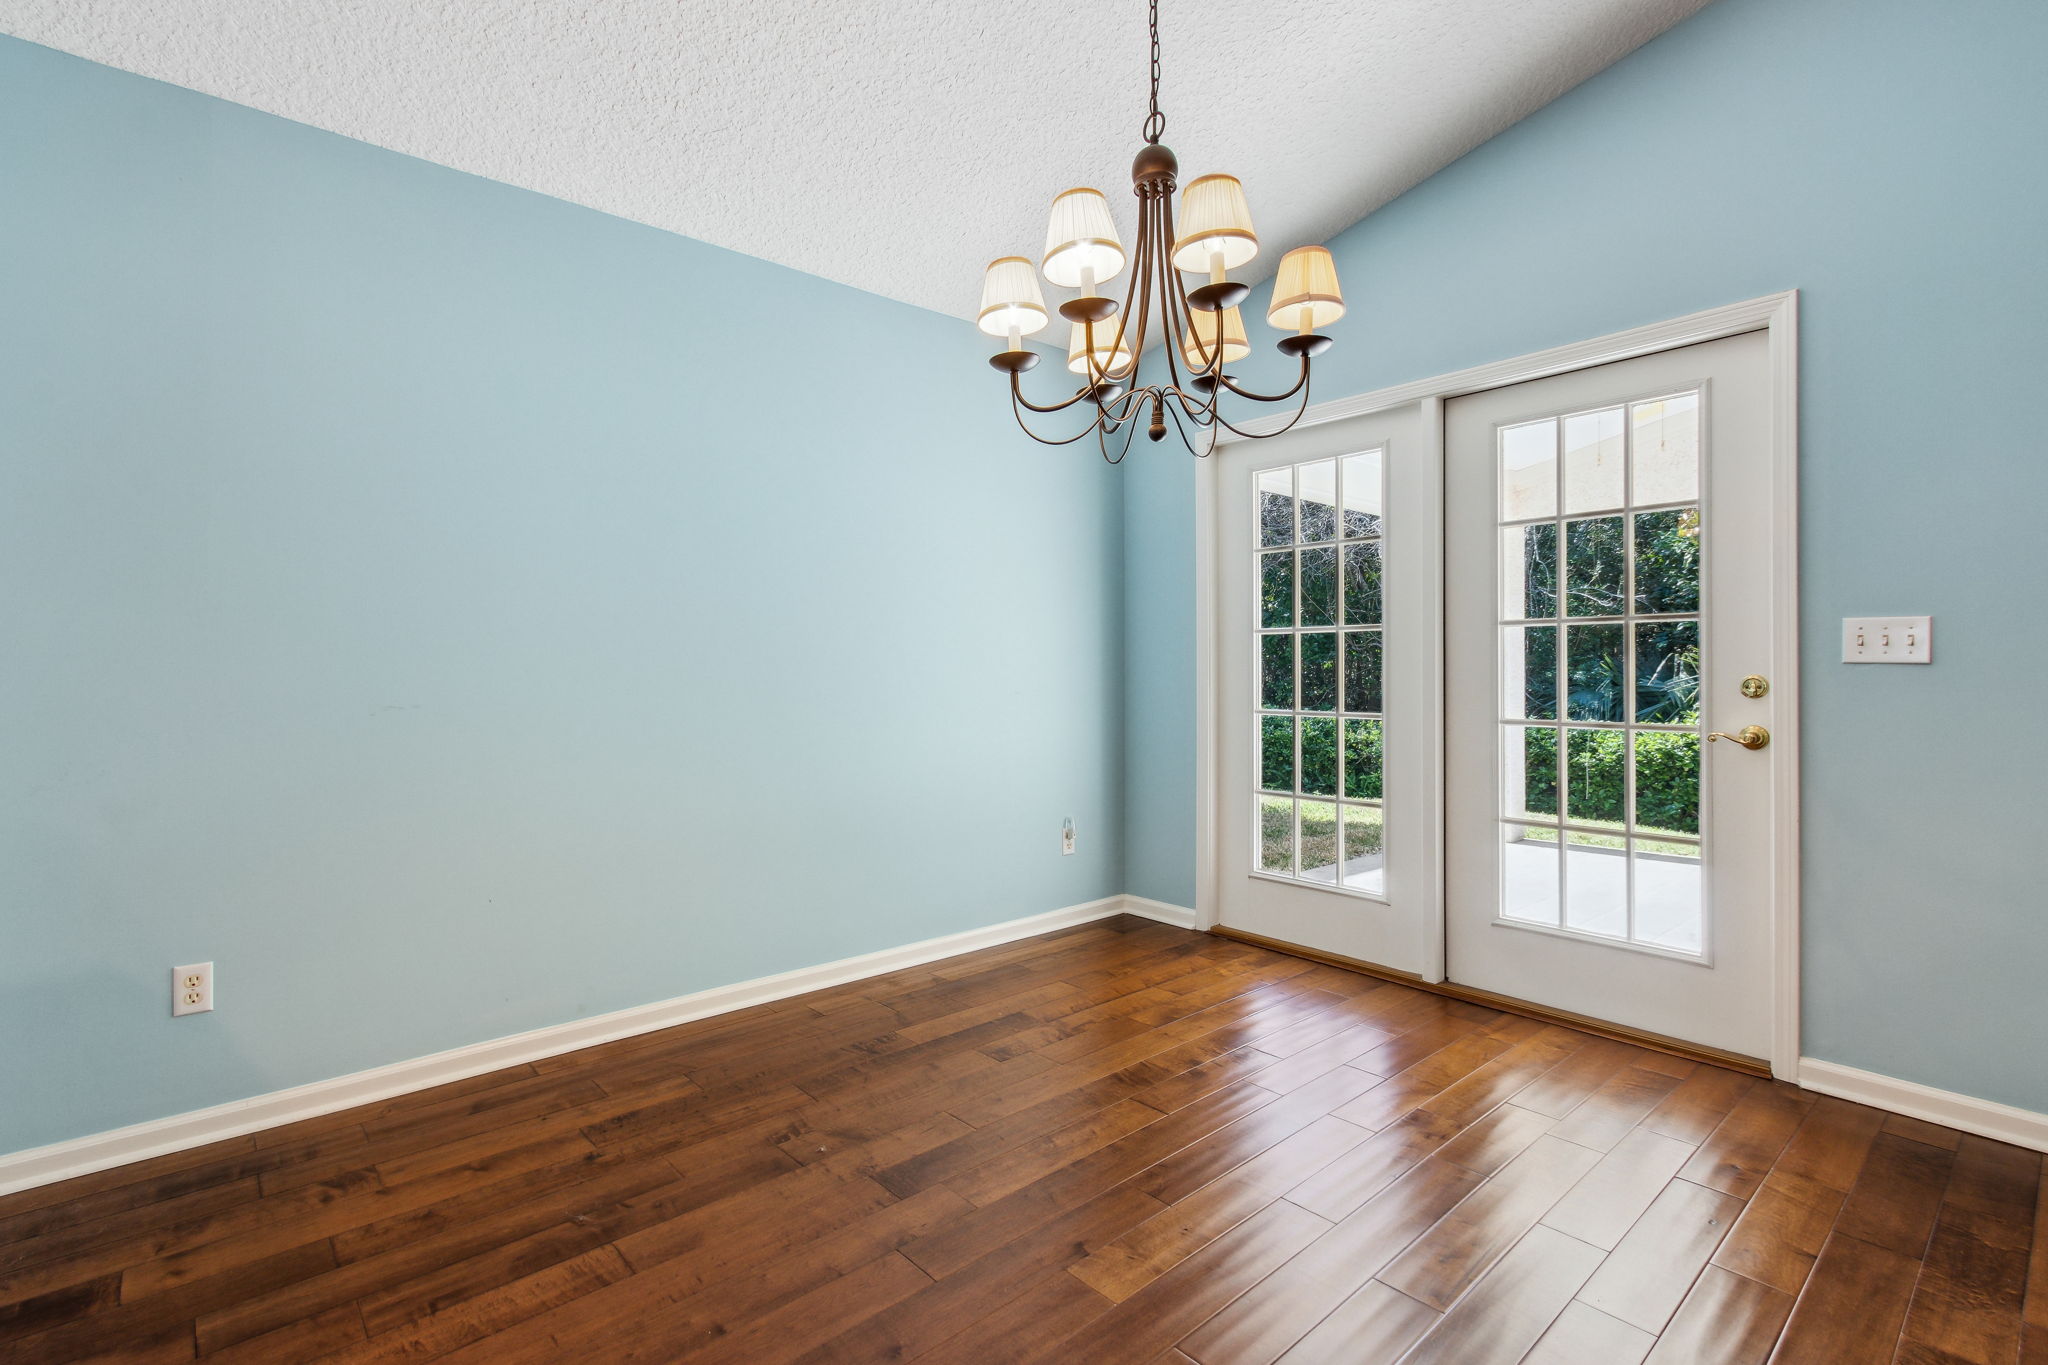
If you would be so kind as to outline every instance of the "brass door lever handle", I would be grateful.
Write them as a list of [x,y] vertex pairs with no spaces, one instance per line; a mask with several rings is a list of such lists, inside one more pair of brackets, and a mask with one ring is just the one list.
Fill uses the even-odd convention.
[[1721,732],[1712,732],[1707,735],[1708,742],[1727,739],[1749,750],[1760,750],[1770,743],[1770,732],[1760,725],[1749,725],[1732,734]]

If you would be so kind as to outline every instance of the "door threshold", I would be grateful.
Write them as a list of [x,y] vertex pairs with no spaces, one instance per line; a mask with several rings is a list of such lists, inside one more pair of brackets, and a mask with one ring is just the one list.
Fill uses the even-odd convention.
[[1491,992],[1448,982],[1430,982],[1412,973],[1219,925],[1208,931],[1222,937],[1393,982],[1436,994],[1649,1049],[1689,1061],[1703,1063],[1766,1079],[1772,1076],[1770,1065],[1762,1059],[1673,1038]]

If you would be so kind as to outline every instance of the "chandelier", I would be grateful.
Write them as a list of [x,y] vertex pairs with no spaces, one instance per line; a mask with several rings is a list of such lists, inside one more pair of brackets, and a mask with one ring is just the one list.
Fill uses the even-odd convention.
[[[1191,454],[1207,456],[1222,430],[1251,437],[1221,415],[1224,394],[1259,404],[1299,400],[1285,426],[1256,435],[1277,435],[1298,421],[1307,404],[1311,361],[1332,343],[1317,331],[1345,313],[1333,259],[1325,246],[1296,247],[1279,264],[1266,321],[1283,332],[1276,349],[1300,363],[1293,387],[1271,395],[1243,388],[1223,369],[1252,351],[1239,308],[1250,288],[1227,277],[1255,258],[1260,248],[1241,181],[1229,175],[1202,175],[1182,191],[1178,225],[1174,210],[1178,160],[1160,141],[1166,122],[1158,104],[1161,71],[1157,0],[1150,0],[1150,102],[1131,176],[1140,211],[1135,249],[1128,259],[1105,196],[1094,188],[1069,189],[1054,199],[1044,252],[1036,270],[1025,256],[1002,257],[986,267],[977,326],[1008,343],[989,363],[1008,375],[1013,413],[1026,434],[1046,445],[1066,445],[1094,435],[1104,458],[1114,465],[1125,457],[1143,418],[1149,440],[1162,440],[1170,424]],[[1037,276],[1079,294],[1056,309],[1069,326],[1067,368],[1079,385],[1063,400],[1042,404],[1023,397],[1021,376],[1040,360],[1022,341],[1051,322]],[[1034,431],[1024,413],[1051,414],[1077,408],[1089,425],[1071,436],[1049,437]],[[1166,373],[1156,383],[1136,382],[1157,323]],[[1128,264],[1133,268],[1121,303],[1099,291]],[[1188,289],[1182,275],[1207,276],[1206,281]]]

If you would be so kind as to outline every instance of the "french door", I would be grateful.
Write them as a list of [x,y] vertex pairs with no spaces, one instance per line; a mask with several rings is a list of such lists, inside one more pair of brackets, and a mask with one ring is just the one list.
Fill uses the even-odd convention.
[[1772,1055],[1773,763],[1770,732],[1781,727],[1774,693],[1770,396],[1767,340],[1760,331],[1450,400],[1445,407],[1445,973],[1453,983],[1760,1059]]
[[1423,969],[1435,899],[1434,827],[1424,808],[1439,741],[1432,666],[1438,628],[1440,474],[1417,407],[1409,407],[1220,448],[1214,537],[1218,592],[1217,912],[1223,928],[1410,972]]

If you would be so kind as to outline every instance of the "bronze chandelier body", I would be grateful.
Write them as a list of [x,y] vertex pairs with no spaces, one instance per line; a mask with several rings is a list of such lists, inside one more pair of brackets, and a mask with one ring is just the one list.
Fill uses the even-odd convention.
[[[1230,176],[1206,177],[1188,188],[1190,214],[1177,238],[1174,199],[1180,173],[1176,155],[1160,141],[1166,122],[1157,104],[1160,73],[1157,0],[1150,4],[1151,101],[1131,175],[1140,213],[1129,278],[1121,301],[1096,293],[1093,270],[1080,274],[1081,296],[1061,303],[1056,311],[1072,328],[1068,367],[1079,379],[1072,394],[1045,404],[1024,396],[1022,376],[1041,359],[1020,338],[1048,321],[1026,258],[1010,257],[991,263],[983,297],[982,330],[1009,336],[1009,348],[989,358],[991,366],[1008,375],[1013,413],[1023,431],[1045,445],[1067,445],[1095,436],[1105,461],[1121,463],[1142,424],[1150,441],[1162,441],[1170,426],[1190,453],[1207,456],[1224,430],[1244,438],[1275,435],[1294,426],[1307,407],[1312,361],[1332,344],[1315,326],[1342,316],[1343,305],[1327,249],[1309,246],[1286,254],[1276,281],[1269,321],[1291,332],[1276,341],[1278,351],[1298,361],[1296,381],[1282,393],[1262,393],[1241,386],[1224,367],[1250,350],[1237,310],[1250,293],[1248,285],[1226,279],[1227,250],[1242,262],[1258,250],[1240,185]],[[1060,200],[1101,195],[1094,190],[1072,190],[1056,201],[1043,269],[1049,282],[1074,285],[1074,266],[1054,267],[1063,252],[1121,267],[1122,253],[1103,203],[1092,227],[1069,228],[1064,242]],[[1226,394],[1257,404],[1295,403],[1291,417],[1277,428],[1254,433],[1232,423],[1221,411]],[[1071,436],[1047,436],[1033,430],[1026,413],[1052,414],[1079,409],[1089,422]],[[1165,373],[1154,382],[1138,383],[1157,320]],[[1209,281],[1189,289],[1180,276],[1207,256]],[[1228,181],[1221,191],[1193,204],[1198,186]]]

